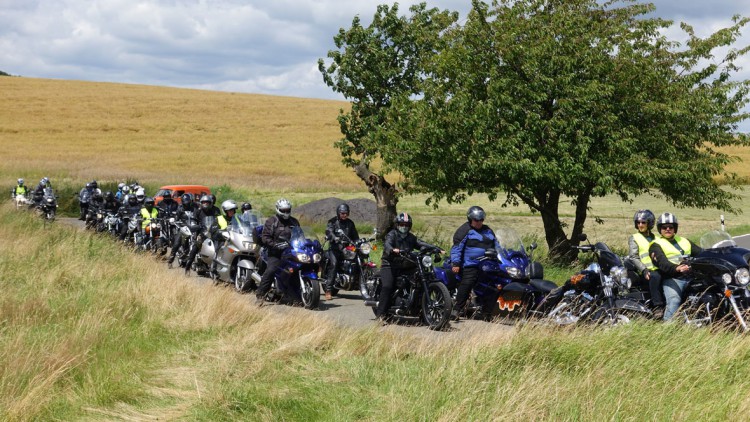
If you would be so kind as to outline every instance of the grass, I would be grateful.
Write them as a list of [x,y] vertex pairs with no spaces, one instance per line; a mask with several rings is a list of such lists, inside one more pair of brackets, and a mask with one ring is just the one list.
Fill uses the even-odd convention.
[[185,279],[148,256],[132,254],[106,238],[60,225],[45,226],[27,213],[17,213],[5,205],[0,210],[0,266],[3,272],[0,311],[0,420],[188,420],[223,421],[246,420],[499,420],[712,420],[743,419],[750,406],[746,393],[750,374],[750,338],[733,333],[694,329],[678,325],[639,323],[610,330],[581,327],[567,331],[529,324],[512,327],[483,323],[453,332],[434,333],[421,328],[383,327],[346,328],[318,314],[296,308],[282,313],[252,307],[247,296]]

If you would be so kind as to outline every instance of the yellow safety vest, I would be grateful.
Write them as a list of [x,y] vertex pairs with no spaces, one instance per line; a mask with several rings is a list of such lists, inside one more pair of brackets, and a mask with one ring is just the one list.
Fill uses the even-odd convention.
[[224,216],[223,215],[219,215],[217,218],[217,222],[219,227],[219,229],[223,230],[227,228],[228,224]]
[[679,265],[683,258],[683,257],[691,255],[691,243],[686,239],[675,235],[673,239],[676,241],[683,250],[684,254],[679,251],[670,241],[665,238],[658,238],[654,240],[654,243],[660,245],[667,259],[675,265]]
[[145,228],[151,221],[151,219],[156,218],[158,215],[158,209],[154,207],[151,212],[150,216],[148,211],[145,207],[140,210],[141,215],[143,218],[142,224],[142,228]]
[[639,232],[634,234],[633,238],[636,243],[638,247],[639,258],[648,270],[656,270],[657,268],[653,263],[652,259],[649,255],[649,248],[653,242],[648,240],[644,235]]
[[26,196],[28,193],[28,188],[25,186],[16,186],[15,190],[15,194],[18,195],[22,195]]

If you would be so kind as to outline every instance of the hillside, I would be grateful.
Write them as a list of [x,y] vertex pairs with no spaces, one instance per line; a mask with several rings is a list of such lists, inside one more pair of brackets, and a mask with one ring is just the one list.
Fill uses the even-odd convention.
[[213,185],[228,185],[278,190],[291,189],[314,191],[322,188],[347,191],[361,188],[362,184],[340,161],[340,155],[332,143],[341,136],[336,119],[339,109],[347,106],[346,102],[205,91],[137,85],[23,78],[0,78],[0,145],[0,179],[13,180],[21,175],[33,180],[44,175],[57,179],[83,181],[93,178],[112,180],[136,177],[145,182],[183,183],[192,182]]

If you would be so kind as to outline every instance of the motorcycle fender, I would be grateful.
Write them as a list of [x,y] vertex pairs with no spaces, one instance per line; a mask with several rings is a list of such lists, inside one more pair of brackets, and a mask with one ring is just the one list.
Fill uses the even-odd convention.
[[243,259],[238,261],[237,266],[238,268],[242,268],[250,270],[254,270],[256,268],[255,267],[254,263],[250,260],[246,259]]
[[212,240],[210,239],[206,239],[203,243],[201,247],[200,254],[203,257],[209,257],[213,259],[215,253],[214,244]]

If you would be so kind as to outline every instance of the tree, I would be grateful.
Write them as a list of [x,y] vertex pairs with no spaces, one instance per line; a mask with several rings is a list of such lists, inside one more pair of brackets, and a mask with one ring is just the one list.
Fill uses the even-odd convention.
[[[661,194],[675,205],[736,211],[730,203],[736,197],[715,182],[718,176],[732,184],[738,183],[735,174],[727,173],[724,165],[735,159],[715,148],[731,145],[748,145],[748,136],[737,133],[738,124],[750,116],[741,110],[748,102],[749,82],[731,79],[738,69],[736,62],[750,47],[729,50],[720,62],[713,59],[716,49],[732,46],[749,18],[734,17],[732,26],[700,39],[687,24],[681,24],[689,39],[684,47],[666,38],[660,31],[672,22],[644,16],[656,10],[652,4],[637,4],[624,0],[615,0],[599,5],[596,0],[500,0],[491,6],[475,0],[465,24],[410,37],[430,46],[434,52],[416,63],[420,68],[408,70],[420,80],[403,87],[359,85],[358,98],[388,97],[388,107],[373,120],[365,120],[381,127],[358,126],[357,138],[379,141],[377,148],[387,166],[401,173],[412,191],[429,193],[430,201],[462,202],[468,194],[483,193],[493,200],[504,193],[506,204],[523,203],[541,216],[551,256],[567,261],[576,257],[570,249],[583,231],[592,198],[616,193],[624,202],[646,193]],[[564,197],[572,198],[576,217],[569,234],[561,221],[558,207]],[[398,62],[386,68],[392,72],[406,63]],[[369,64],[376,73],[383,61]],[[400,47],[401,39],[393,39],[392,49]],[[417,52],[431,49],[407,44]]]
[[380,175],[371,168],[373,161],[379,159],[380,136],[392,123],[388,121],[386,111],[391,105],[393,97],[400,96],[408,97],[420,92],[422,61],[439,47],[435,44],[441,41],[438,34],[457,20],[457,14],[426,8],[425,4],[411,7],[411,18],[398,16],[398,4],[391,7],[384,5],[379,6],[371,24],[367,28],[361,25],[359,17],[354,18],[350,30],[341,29],[334,39],[337,50],[329,51],[328,56],[332,61],[328,66],[322,58],[317,62],[326,84],[352,102],[350,111],[341,110],[338,119],[344,137],[335,143],[341,152],[344,164],[354,169],[355,173],[364,181],[375,198],[378,210],[376,227],[382,238],[393,223],[398,199],[398,188],[386,180],[385,175],[389,169],[388,163],[384,163]]

